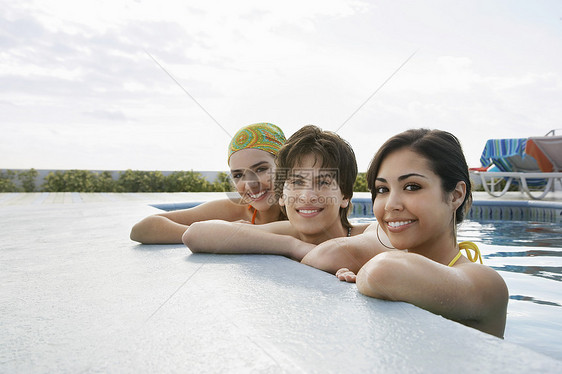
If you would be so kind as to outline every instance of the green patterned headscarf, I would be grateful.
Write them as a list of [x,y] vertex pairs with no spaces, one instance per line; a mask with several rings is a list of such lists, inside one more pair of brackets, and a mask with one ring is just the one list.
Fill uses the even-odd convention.
[[245,149],[259,149],[268,152],[275,156],[286,141],[283,131],[277,126],[270,123],[258,123],[256,124],[248,125],[239,130],[232,139],[229,146],[228,155],[228,162],[233,153]]

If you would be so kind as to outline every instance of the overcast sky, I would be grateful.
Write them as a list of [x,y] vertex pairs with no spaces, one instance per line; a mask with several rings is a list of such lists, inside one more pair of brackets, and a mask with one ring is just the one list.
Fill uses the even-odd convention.
[[261,1],[125,1],[56,1],[0,0],[0,168],[143,170],[227,170],[226,149],[231,136],[243,125],[258,122],[275,122],[288,136],[307,123],[337,132],[354,146],[360,171],[365,171],[373,154],[387,138],[408,128],[425,127],[449,130],[460,138],[470,166],[476,166],[487,138],[542,136],[554,128],[562,128],[562,0],[413,1],[307,0]]

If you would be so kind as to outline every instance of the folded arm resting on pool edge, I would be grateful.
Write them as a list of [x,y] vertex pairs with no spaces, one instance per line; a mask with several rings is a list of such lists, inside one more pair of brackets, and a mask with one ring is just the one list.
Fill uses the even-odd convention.
[[249,253],[282,255],[300,261],[315,245],[306,243],[294,237],[294,230],[288,221],[280,221],[262,225],[253,225],[215,220],[193,223],[184,233],[182,239],[184,244],[194,253],[207,253],[240,254]]
[[431,312],[499,337],[503,337],[508,297],[508,291],[504,281],[498,273],[486,266],[469,262],[462,263],[451,267],[438,263],[418,254],[399,251],[389,251],[373,258],[357,273],[357,286],[359,291],[365,295],[382,299],[408,302]]
[[234,221],[238,220],[246,214],[247,206],[234,202],[229,199],[220,199],[222,200],[209,201],[191,208],[151,215],[145,218],[133,226],[130,234],[130,238],[135,241],[145,244],[181,243],[183,234],[188,227],[195,222],[213,219],[219,219],[229,221]]
[[[301,262],[305,264],[333,274],[339,269],[344,267],[349,269],[356,274],[362,266],[374,256],[390,249],[384,247],[379,240],[376,230],[378,225],[376,222],[369,225],[362,233],[350,237],[334,238],[318,245],[304,256]],[[384,233],[380,235],[386,237]]]
[[200,253],[245,254],[249,253],[282,255],[316,268],[335,274],[336,270],[345,266],[357,272],[359,268],[375,255],[387,249],[379,242],[373,227],[376,228],[376,223],[369,226],[363,225],[355,226],[353,236],[330,239],[318,245],[311,244],[298,239],[296,231],[288,221],[275,222],[257,226],[216,220],[193,223],[185,232],[182,239],[185,245],[194,253]]

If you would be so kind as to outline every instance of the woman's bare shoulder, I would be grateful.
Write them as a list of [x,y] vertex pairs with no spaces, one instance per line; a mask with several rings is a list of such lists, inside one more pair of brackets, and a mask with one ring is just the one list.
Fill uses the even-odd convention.
[[483,264],[475,263],[472,262],[463,256],[462,262],[453,267],[461,271],[473,282],[477,284],[479,288],[488,289],[492,291],[502,292],[507,291],[507,288],[504,280],[498,272],[490,267]]

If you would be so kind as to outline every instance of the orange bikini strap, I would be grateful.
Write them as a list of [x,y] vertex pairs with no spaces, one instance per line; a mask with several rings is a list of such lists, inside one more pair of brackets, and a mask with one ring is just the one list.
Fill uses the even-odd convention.
[[255,221],[257,213],[257,208],[256,210],[253,206],[249,205],[247,210],[254,209],[253,214],[251,219],[251,223],[254,224],[255,224]]

